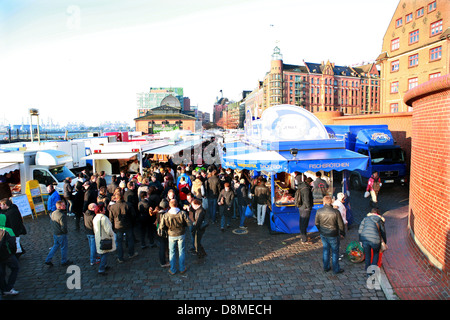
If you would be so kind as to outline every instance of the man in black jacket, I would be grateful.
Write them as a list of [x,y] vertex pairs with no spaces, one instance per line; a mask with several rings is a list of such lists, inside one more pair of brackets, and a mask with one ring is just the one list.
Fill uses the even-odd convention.
[[129,203],[133,208],[133,213],[131,221],[132,228],[131,229],[134,242],[138,242],[138,241],[135,235],[135,230],[139,221],[137,221],[138,210],[139,198],[137,193],[137,189],[136,185],[134,181],[129,181],[127,184],[127,189],[124,194],[124,201]]
[[128,245],[128,249],[129,257],[132,258],[138,255],[138,253],[134,251],[134,240],[132,228],[132,221],[135,214],[134,210],[132,206],[129,202],[124,201],[123,195],[121,193],[117,193],[114,204],[110,206],[109,213],[109,217],[113,225],[116,235],[116,244],[117,248],[118,262],[120,263],[124,262],[122,242],[125,234]]
[[330,250],[332,253],[332,267],[335,274],[345,271],[339,267],[339,252],[340,236],[345,237],[345,227],[340,212],[332,207],[332,198],[326,195],[323,199],[324,206],[316,211],[315,224],[319,231],[323,245],[323,257],[324,271],[327,272],[330,270]]
[[299,218],[300,240],[302,242],[307,242],[307,229],[309,222],[312,208],[314,204],[313,201],[313,197],[312,193],[311,188],[305,181],[301,181],[297,186],[297,189],[295,197],[296,199],[296,205],[299,209]]
[[209,218],[212,222],[213,223],[215,222],[217,207],[217,203],[219,194],[221,190],[220,180],[219,179],[217,175],[217,170],[213,170],[211,173],[211,176],[207,179],[206,184],[206,196],[208,200],[208,214]]
[[83,184],[83,186],[85,190],[84,194],[83,207],[81,213],[76,211],[75,215],[76,223],[76,230],[79,231],[80,229],[80,223],[82,214],[88,210],[88,208],[89,204],[93,203],[97,204],[97,200],[98,192],[96,188],[96,184],[88,181]]
[[73,196],[73,192],[72,179],[69,177],[67,177],[64,181],[63,192],[64,190],[64,198],[66,201],[66,206],[68,210],[68,216],[73,216],[73,204],[72,200]]
[[202,237],[205,232],[206,228],[202,228],[203,221],[206,219],[206,214],[205,210],[202,206],[202,202],[198,199],[194,199],[192,202],[192,208],[194,209],[193,222],[193,226],[191,230],[192,235],[194,239],[195,247],[195,251],[199,260],[207,255],[205,250],[201,243]]

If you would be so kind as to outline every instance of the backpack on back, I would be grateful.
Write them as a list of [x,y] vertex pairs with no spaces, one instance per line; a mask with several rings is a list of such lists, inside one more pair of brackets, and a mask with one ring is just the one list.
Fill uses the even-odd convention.
[[6,231],[2,229],[0,229],[0,262],[4,262],[5,261],[13,254],[15,254],[17,250],[15,237],[13,237]]

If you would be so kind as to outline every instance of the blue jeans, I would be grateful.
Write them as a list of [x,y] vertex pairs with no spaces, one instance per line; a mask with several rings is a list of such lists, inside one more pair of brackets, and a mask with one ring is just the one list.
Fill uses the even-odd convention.
[[184,235],[174,237],[170,236],[168,237],[169,239],[169,254],[170,266],[170,270],[172,273],[176,273],[177,269],[176,268],[176,251],[178,248],[178,258],[179,270],[184,272],[185,268],[185,234],[182,234]]
[[208,198],[208,213],[209,217],[213,223],[215,221],[217,208],[217,198]]
[[231,221],[231,217],[224,214],[222,214],[221,219],[221,229],[224,229],[225,227],[225,223],[228,227],[230,225]]
[[90,263],[95,265],[96,259],[98,256],[96,248],[95,235],[89,235],[89,234],[87,235],[90,251]]
[[53,235],[54,243],[45,261],[46,262],[50,262],[57,251],[60,247],[61,253],[61,264],[63,264],[67,262],[68,242],[67,236],[68,235],[65,234],[61,235]]
[[[378,263],[379,256],[380,244],[374,244],[368,241],[362,241],[365,257],[365,270],[367,270],[370,265],[377,265]],[[373,258],[372,255],[372,249],[373,251]]]
[[245,218],[245,213],[247,206],[245,205],[243,206],[239,205],[236,207],[238,207],[240,218],[240,222],[239,226],[244,226],[244,222],[246,217]]
[[117,255],[120,260],[123,260],[123,254],[124,256],[123,247],[123,239],[125,232],[126,234],[126,238],[128,245],[128,253],[131,257],[134,253],[134,236],[131,228],[130,228],[126,230],[117,230],[116,233],[116,243]]
[[233,209],[228,210],[226,205],[221,205],[223,206],[219,206],[219,211],[221,218],[221,229],[223,229],[225,228],[225,224],[230,225],[231,221],[231,212]]
[[236,196],[233,201],[233,214],[232,218],[235,219],[239,216],[239,209],[238,200]]
[[104,253],[106,254],[100,254],[100,262],[98,272],[100,273],[105,272],[107,264],[107,259],[108,253]]
[[331,250],[332,266],[333,272],[336,273],[340,270],[339,263],[339,243],[340,245],[339,237],[328,237],[321,235],[320,235],[323,245],[323,260],[324,270],[329,270],[330,268],[330,252]]

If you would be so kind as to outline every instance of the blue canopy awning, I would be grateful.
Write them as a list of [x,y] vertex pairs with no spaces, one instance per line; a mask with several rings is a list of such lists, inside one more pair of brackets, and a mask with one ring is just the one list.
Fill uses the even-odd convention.
[[321,170],[326,171],[337,170],[335,171],[350,170],[365,170],[368,163],[368,157],[364,155],[342,148],[334,149],[299,150],[295,157],[288,151],[263,150],[243,143],[239,144],[225,145],[225,150],[221,151],[222,166],[226,168],[255,170],[275,173],[280,172],[286,172],[291,173],[297,171],[301,172],[310,171],[316,172]]

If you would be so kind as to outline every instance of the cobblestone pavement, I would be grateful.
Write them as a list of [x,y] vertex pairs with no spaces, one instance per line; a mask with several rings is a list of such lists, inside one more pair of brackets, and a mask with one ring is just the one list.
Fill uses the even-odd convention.
[[[147,299],[164,300],[331,300],[339,299],[352,300],[386,300],[383,290],[367,289],[363,264],[353,264],[344,257],[340,263],[345,272],[334,276],[332,272],[324,273],[322,265],[322,244],[317,233],[311,234],[312,240],[310,244],[301,244],[297,234],[271,234],[266,226],[257,226],[255,219],[247,219],[248,234],[237,234],[233,232],[238,226],[238,220],[232,220],[231,228],[221,233],[218,224],[210,225],[205,233],[203,243],[208,255],[201,261],[188,253],[186,263],[188,270],[185,274],[170,275],[167,268],[161,268],[158,257],[158,248],[141,249],[139,242],[135,247],[139,255],[120,264],[116,261],[116,253],[111,253],[108,258],[108,264],[111,268],[106,276],[98,276],[96,266],[90,266],[88,242],[84,231],[75,232],[75,219],[69,218],[69,257],[81,271],[81,289],[69,289],[67,283],[72,272],[67,273],[67,267],[59,266],[60,252],[53,259],[54,267],[49,267],[43,263],[52,245],[52,237],[49,226],[49,217],[44,215],[35,219],[27,218],[25,223],[29,233],[21,238],[26,252],[20,259],[20,273],[14,289],[20,291],[19,296],[3,298],[10,300],[139,300]],[[359,191],[353,193],[352,207],[354,212],[355,222],[349,230],[345,239],[341,241],[341,253],[350,241],[357,240],[357,226],[368,210],[367,203]],[[387,199],[382,203],[391,207],[403,200],[406,193],[403,189],[387,194],[396,201]],[[188,235],[187,249],[191,243]]]

